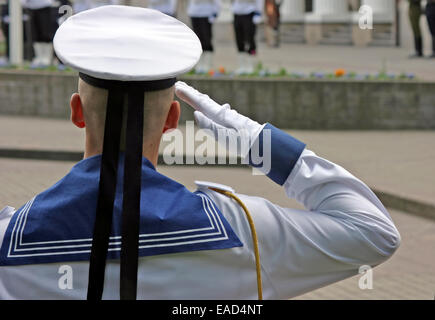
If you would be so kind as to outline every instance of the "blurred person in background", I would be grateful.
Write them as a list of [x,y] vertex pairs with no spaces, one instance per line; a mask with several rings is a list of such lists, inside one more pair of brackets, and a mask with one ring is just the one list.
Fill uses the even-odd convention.
[[148,8],[154,9],[159,11],[165,14],[169,15],[173,17],[176,17],[177,4],[177,0],[148,0]]
[[421,5],[421,0],[409,0],[409,17],[413,34],[414,39],[415,53],[409,56],[410,58],[423,57],[423,48],[421,31],[420,24],[420,18],[423,12]]
[[189,0],[187,11],[188,16],[191,18],[192,28],[195,33],[198,37],[201,43],[203,54],[195,69],[196,73],[206,73],[212,68],[213,60],[213,54],[214,50],[212,42],[212,25],[215,21],[220,11],[220,0]]
[[267,41],[270,46],[275,47],[279,47],[279,34],[280,14],[279,10],[282,0],[265,0],[265,13],[267,17],[267,24],[266,29],[267,33]]
[[429,58],[435,58],[435,0],[427,0],[426,11],[426,15],[430,31],[432,38],[432,53]]
[[239,54],[238,68],[236,70],[236,74],[249,74],[254,72],[254,59],[256,55],[256,50],[257,50],[255,38],[256,32],[256,25],[262,22],[263,0],[233,0],[232,9],[234,16],[234,27],[237,47]]

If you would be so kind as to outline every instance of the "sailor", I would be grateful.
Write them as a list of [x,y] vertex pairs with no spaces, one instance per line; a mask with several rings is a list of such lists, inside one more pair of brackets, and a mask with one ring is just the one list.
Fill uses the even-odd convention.
[[234,16],[234,26],[237,49],[238,49],[238,67],[236,70],[236,74],[250,74],[254,72],[255,57],[257,52],[256,39],[255,41],[256,31],[256,25],[262,22],[262,15],[264,4],[264,0],[233,0],[232,9]]
[[[74,15],[61,25],[54,39],[55,50],[62,61],[80,72],[79,91],[71,97],[71,121],[87,131],[84,159],[75,165],[65,177],[45,191],[37,195],[16,211],[8,206],[0,212],[0,298],[7,299],[136,299],[283,299],[296,296],[357,274],[361,265],[375,266],[389,259],[400,244],[400,236],[387,210],[368,187],[346,170],[306,149],[305,144],[270,124],[261,124],[238,113],[227,104],[221,105],[183,82],[175,82],[175,77],[191,69],[199,59],[202,47],[195,34],[181,22],[155,10],[118,6],[106,6]],[[177,127],[180,114],[180,103],[173,100],[174,94],[193,107],[196,123],[213,137],[223,134],[249,147],[247,152],[241,149],[239,155],[258,168],[253,151],[255,145],[269,144],[271,167],[258,167],[272,180],[283,187],[283,192],[302,203],[306,209],[299,210],[276,205],[264,198],[238,194],[230,187],[208,182],[197,182],[198,190],[192,193],[182,185],[157,171],[156,166],[162,133]]]
[[213,63],[213,54],[214,50],[212,42],[212,25],[216,20],[220,10],[220,0],[189,0],[188,4],[187,13],[191,20],[193,30],[200,39],[203,53],[195,69],[196,73],[205,73],[211,70]]
[[423,57],[423,43],[420,25],[420,20],[422,13],[421,0],[409,0],[409,8],[408,13],[411,26],[413,34],[414,40],[415,53],[409,56],[412,58]]
[[177,0],[148,0],[148,8],[154,9],[159,11],[165,14],[169,15],[173,17],[176,17],[177,5]]

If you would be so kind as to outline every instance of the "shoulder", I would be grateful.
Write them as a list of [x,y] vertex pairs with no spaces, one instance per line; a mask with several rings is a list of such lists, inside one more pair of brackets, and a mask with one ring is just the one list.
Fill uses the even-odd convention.
[[226,191],[234,193],[235,191],[232,187],[225,185],[213,182],[206,181],[202,181],[196,180],[195,183],[199,191],[204,191],[212,189],[217,189],[222,191]]
[[3,238],[10,221],[12,217],[15,212],[15,208],[8,206],[7,206],[0,210],[0,247],[2,246]]
[[[239,217],[243,217],[245,217],[245,213],[241,203],[243,204],[254,218],[254,220],[261,220],[267,217],[266,211],[272,211],[281,209],[280,207],[275,205],[265,198],[237,193],[232,187],[214,182],[204,181],[194,181],[198,189],[197,191],[206,194],[211,199],[232,225],[236,218],[234,217],[238,217],[236,220],[240,222]],[[240,220],[245,220],[244,218]]]
[[219,209],[225,216],[227,216],[226,212],[236,210],[236,208],[233,204],[231,200],[228,196],[223,194],[223,192],[235,193],[235,190],[229,186],[213,182],[207,181],[200,181],[196,180],[195,182],[197,189],[195,193],[200,193],[204,194],[210,198],[211,200]]
[[10,219],[16,211],[15,208],[9,206],[5,206],[4,208],[0,210],[0,222],[6,220],[10,220]]
[[234,195],[244,202],[248,207],[257,205],[261,203],[271,203],[267,199],[260,197],[237,193],[233,187],[226,185],[214,182],[206,181],[197,181],[196,179],[195,183],[197,187],[197,191],[207,194],[218,206],[222,203],[233,203],[235,206],[240,207],[232,198],[224,193],[230,193]]
[[[288,223],[288,216],[289,210],[274,204],[265,198],[237,193],[235,193],[233,188],[228,186],[212,182],[200,181],[195,181],[199,192],[206,194],[221,212],[241,241],[252,251],[252,232],[248,216],[252,219],[259,241],[261,241],[263,248],[277,248],[283,244],[281,237],[283,230],[283,226]],[[240,203],[228,194],[222,193],[219,191],[226,191],[234,195],[241,201],[247,210],[247,213]]]

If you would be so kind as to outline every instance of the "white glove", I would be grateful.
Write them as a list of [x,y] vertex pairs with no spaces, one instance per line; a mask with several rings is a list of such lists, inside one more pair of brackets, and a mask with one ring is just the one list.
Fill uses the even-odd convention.
[[214,14],[208,17],[208,22],[211,24],[213,24],[217,18],[217,14]]
[[[206,95],[199,92],[197,90],[183,82],[179,81],[175,84],[175,92],[178,97],[195,109],[194,115],[196,122],[201,129],[208,129],[208,133],[212,135],[218,142],[223,143],[230,151],[235,153],[245,159],[248,154],[251,147],[265,126],[240,114],[235,110],[230,108],[229,104],[220,105],[211,99]],[[227,143],[227,139],[217,139],[220,137],[228,137],[230,141],[238,143]],[[233,146],[237,146],[237,149],[231,148]]]
[[260,15],[255,14],[257,15],[253,15],[252,20],[255,25],[256,23],[256,25],[261,23],[262,21],[262,16]]

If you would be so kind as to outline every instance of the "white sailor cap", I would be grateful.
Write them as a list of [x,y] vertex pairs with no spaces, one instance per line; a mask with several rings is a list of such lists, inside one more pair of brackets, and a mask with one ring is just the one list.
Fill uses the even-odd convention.
[[193,31],[181,22],[156,10],[123,6],[104,6],[79,13],[69,18],[59,27],[54,38],[54,48],[59,59],[65,64],[79,71],[80,78],[91,85],[108,90],[107,108],[96,215],[90,259],[88,290],[88,300],[101,300],[104,287],[104,275],[111,228],[116,186],[123,113],[123,108],[128,106],[124,171],[121,246],[120,295],[121,299],[135,299],[137,290],[138,250],[139,236],[143,122],[144,97],[147,91],[162,90],[174,85],[177,75],[187,72],[197,63],[202,52],[200,41]]
[[65,64],[80,72],[99,79],[126,81],[146,81],[173,78],[192,69],[198,61],[202,52],[200,41],[194,32],[183,23],[174,18],[152,9],[124,6],[113,6],[109,5],[81,12],[68,18],[58,29],[53,41],[55,51],[59,59]]

